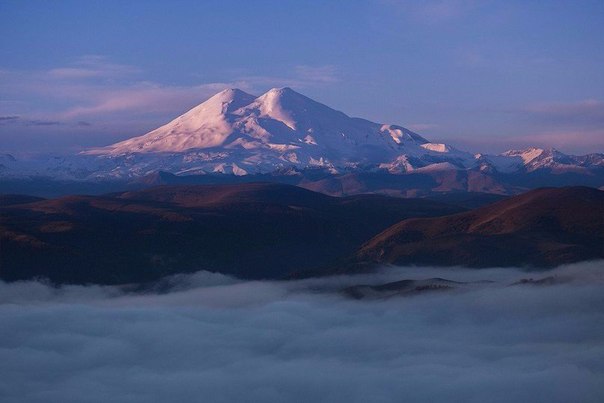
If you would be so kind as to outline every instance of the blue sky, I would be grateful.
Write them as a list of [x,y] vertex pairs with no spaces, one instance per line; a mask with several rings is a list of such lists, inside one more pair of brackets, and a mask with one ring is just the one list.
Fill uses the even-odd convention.
[[497,152],[530,145],[551,146],[570,153],[604,152],[604,1],[409,1],[381,0],[335,1],[23,1],[1,0],[0,5],[0,151],[71,151],[94,145],[102,145],[144,133],[170,120],[225,87],[237,87],[258,95],[272,87],[287,86],[352,116],[409,127],[434,141],[445,141],[469,151]]

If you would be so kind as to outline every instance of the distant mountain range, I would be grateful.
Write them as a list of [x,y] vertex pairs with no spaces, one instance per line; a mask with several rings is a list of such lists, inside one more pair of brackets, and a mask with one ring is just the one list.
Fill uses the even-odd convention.
[[[170,122],[146,134],[105,147],[88,150],[77,155],[24,158],[7,154],[0,155],[0,182],[13,180],[112,181],[148,183],[151,176],[163,173],[178,177],[207,176],[200,181],[220,182],[227,180],[225,176],[270,176],[277,182],[293,183],[332,194],[349,194],[361,191],[392,193],[426,194],[430,192],[471,191],[512,194],[534,187],[548,185],[585,185],[599,187],[604,185],[604,154],[596,153],[580,156],[568,155],[553,149],[529,148],[525,150],[511,150],[499,155],[475,154],[456,149],[448,144],[434,143],[401,126],[382,124],[352,117],[313,100],[289,88],[273,89],[258,97],[233,88],[223,91]],[[386,186],[375,185],[375,178]],[[352,180],[360,185],[347,186]],[[416,179],[401,178],[409,175]]]

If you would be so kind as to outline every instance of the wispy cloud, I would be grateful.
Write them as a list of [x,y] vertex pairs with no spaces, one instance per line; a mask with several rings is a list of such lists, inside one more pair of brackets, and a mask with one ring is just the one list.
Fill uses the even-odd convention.
[[[0,125],[35,126],[63,126],[67,123],[57,120],[30,119],[25,119],[19,116],[0,116]],[[91,126],[91,123],[83,121],[80,121],[72,124],[76,126],[84,127]]]
[[28,120],[30,121],[26,121],[26,125],[33,126],[58,126],[62,125],[62,123],[58,121],[40,120]]
[[75,59],[71,66],[54,68],[46,72],[51,78],[69,79],[104,78],[113,78],[140,73],[140,69],[134,66],[115,63],[111,62],[107,57],[98,55],[87,55]]
[[405,126],[407,127],[407,128],[414,131],[425,131],[438,128],[440,127],[440,125],[435,123],[412,123]]
[[0,122],[11,122],[15,121],[19,119],[19,116],[0,116]]
[[510,137],[508,141],[529,146],[554,147],[563,150],[568,150],[572,151],[576,149],[588,150],[590,149],[594,152],[598,152],[604,149],[604,129],[583,130],[577,129],[575,130],[571,129],[569,130],[549,130],[529,133],[522,136]]
[[85,116],[100,116],[112,113],[129,112],[141,113],[168,112],[181,109],[186,106],[197,103],[226,88],[232,87],[234,83],[212,83],[189,87],[179,86],[164,86],[153,83],[140,83],[121,88],[101,89],[88,102],[82,101],[86,104],[72,107],[62,112],[59,116],[65,119],[70,119]]
[[299,80],[304,80],[310,83],[332,83],[340,81],[337,69],[334,65],[317,66],[301,65],[297,65],[294,69]]
[[601,152],[604,148],[604,129],[591,129],[555,128],[553,129],[546,129],[526,130],[521,134],[516,134],[510,133],[499,136],[473,136],[469,137],[459,136],[453,136],[442,139],[443,141],[452,143],[458,147],[478,152],[498,153],[511,149],[521,149],[529,147],[556,148],[565,153],[576,154],[580,155],[592,152]]
[[419,4],[414,8],[416,15],[426,20],[434,22],[439,22],[457,18],[464,14],[471,2],[459,0],[438,0],[434,1],[415,2],[413,3]]
[[[302,65],[293,66],[290,75],[275,76],[242,75],[229,81],[221,82],[209,82],[190,85],[169,85],[141,80],[142,71],[134,66],[115,63],[102,56],[84,56],[74,60],[72,64],[43,71],[16,71],[4,70],[0,71],[0,95],[4,94],[4,98],[21,98],[21,103],[11,105],[16,112],[19,107],[27,112],[29,120],[52,121],[72,120],[84,117],[102,120],[120,113],[129,113],[131,118],[141,115],[182,113],[187,108],[203,101],[215,93],[229,87],[237,87],[254,93],[271,87],[289,86],[297,88],[304,88],[315,85],[323,85],[339,81],[336,67],[331,65],[320,66]],[[27,106],[27,99],[38,105],[46,104],[31,111]],[[5,110],[6,116],[14,114]]]
[[235,81],[239,83],[242,87],[251,91],[265,90],[272,87],[292,87],[298,89],[303,89],[313,87],[326,85],[340,82],[341,80],[337,67],[332,65],[307,65],[301,64],[292,67],[290,74],[278,75],[260,75],[240,74]]
[[426,0],[422,1],[408,0],[383,0],[382,3],[395,7],[398,12],[402,13],[421,23],[432,24],[442,23],[456,20],[466,15],[478,5],[477,1],[473,0]]
[[552,147],[568,153],[583,154],[591,152],[601,152],[604,147],[604,102],[597,99],[587,99],[573,102],[536,102],[520,107],[496,111],[512,122],[507,127],[517,126],[517,130],[499,129],[499,135],[458,137],[449,137],[449,141],[455,142],[461,146],[484,152],[503,151],[512,148],[520,148],[535,146],[547,148]]
[[13,147],[43,147],[47,144],[57,144],[57,148],[69,144],[74,147],[86,147],[105,144],[144,133],[195,106],[221,90],[228,88],[239,88],[247,92],[259,95],[269,88],[289,86],[299,90],[313,87],[330,85],[339,81],[337,67],[330,65],[313,65],[303,64],[293,65],[281,75],[260,75],[246,74],[245,70],[231,70],[231,79],[223,82],[210,82],[199,76],[196,81],[193,76],[189,77],[190,84],[170,84],[145,80],[145,72],[138,67],[116,62],[105,56],[89,55],[73,59],[68,63],[45,70],[18,70],[0,69],[0,137],[5,148],[9,143]]
[[557,103],[539,103],[530,105],[524,108],[522,111],[531,117],[541,119],[552,120],[558,122],[574,123],[595,124],[600,125],[604,123],[604,102],[596,99],[587,99],[576,102],[566,103],[559,102]]

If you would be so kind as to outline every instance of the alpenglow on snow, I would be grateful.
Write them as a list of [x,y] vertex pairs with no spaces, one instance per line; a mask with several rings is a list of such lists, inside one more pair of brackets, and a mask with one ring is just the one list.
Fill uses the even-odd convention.
[[353,171],[374,171],[396,174],[416,172],[475,169],[505,173],[521,171],[525,172],[545,168],[558,172],[579,172],[604,165],[604,155],[569,156],[552,149],[548,150],[533,148],[496,155],[474,154],[456,149],[450,145],[431,142],[419,135],[401,126],[377,123],[362,118],[354,118],[311,99],[289,88],[275,88],[257,97],[238,89],[226,89],[166,124],[146,134],[107,146],[88,150],[74,156],[33,161],[24,161],[9,155],[3,159],[0,176],[7,177],[39,175],[70,179],[112,179],[139,177],[160,171],[181,175],[217,173],[241,175],[311,169],[322,169],[334,173]]

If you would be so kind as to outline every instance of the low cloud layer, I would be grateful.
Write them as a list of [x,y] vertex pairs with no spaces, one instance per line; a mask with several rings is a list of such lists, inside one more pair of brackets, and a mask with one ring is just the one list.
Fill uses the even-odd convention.
[[[203,272],[172,277],[151,290],[135,293],[113,287],[73,286],[57,289],[38,282],[0,283],[0,319],[4,330],[0,335],[0,394],[5,402],[102,402],[229,401],[296,402],[317,401],[388,402],[392,401],[535,402],[601,401],[604,396],[604,262],[594,262],[563,267],[547,273],[529,273],[505,269],[479,270],[412,268],[386,268],[380,274],[289,282],[243,282],[220,275]],[[427,294],[413,297],[355,301],[344,298],[336,291],[352,284],[377,284],[404,279],[422,279],[441,276],[456,281],[492,280],[458,291]],[[549,286],[508,286],[521,278],[540,278],[553,275],[563,283]]]

